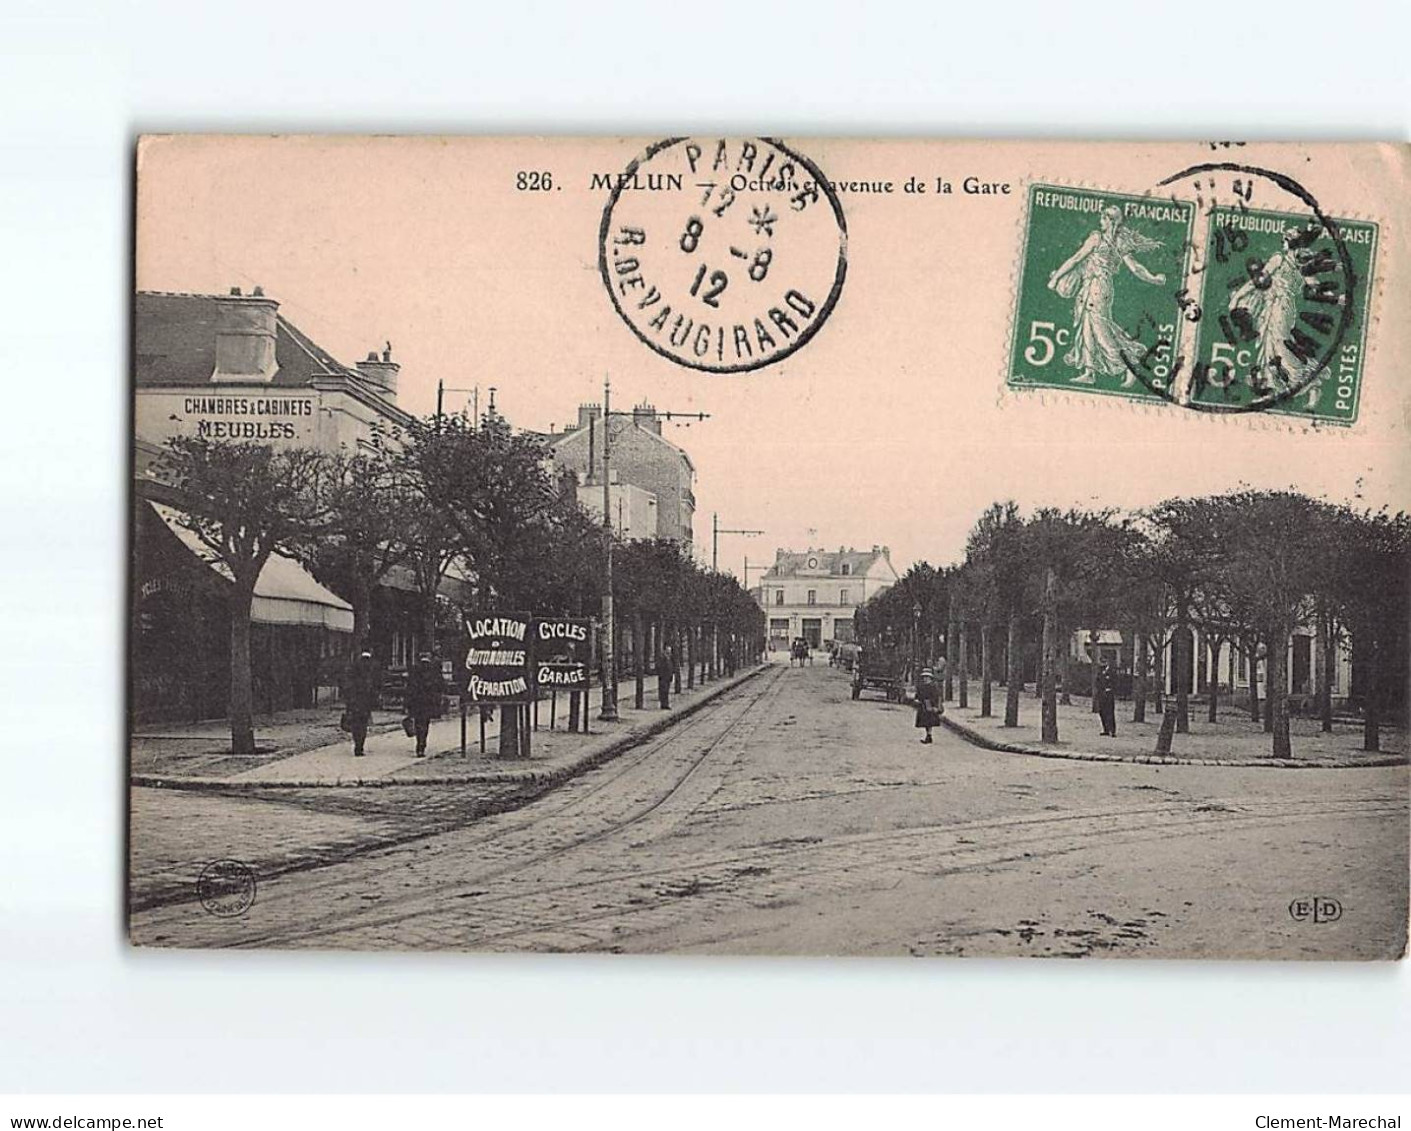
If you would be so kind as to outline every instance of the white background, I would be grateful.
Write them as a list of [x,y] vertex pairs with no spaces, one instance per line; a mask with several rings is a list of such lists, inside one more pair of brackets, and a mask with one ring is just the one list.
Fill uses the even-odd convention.
[[338,130],[662,134],[690,129],[788,134],[1406,139],[1410,104],[1405,3],[1059,2],[777,4],[707,0],[697,4],[387,3],[9,3],[0,8],[0,370],[3,387],[0,620],[0,1091],[558,1090],[1407,1091],[1411,982],[1405,963],[1375,967],[1141,962],[815,961],[132,952],[121,940],[123,579],[132,140],[145,130]]

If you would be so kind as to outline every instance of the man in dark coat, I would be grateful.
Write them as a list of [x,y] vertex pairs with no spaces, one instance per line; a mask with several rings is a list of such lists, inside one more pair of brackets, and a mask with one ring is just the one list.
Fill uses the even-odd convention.
[[355,756],[363,756],[366,737],[371,715],[379,701],[381,686],[381,673],[370,651],[364,651],[350,662],[345,678],[343,691],[348,727],[353,737]]
[[417,757],[425,756],[431,720],[442,715],[442,701],[446,690],[439,666],[430,654],[422,654],[408,675],[405,700],[406,713],[413,721]]
[[1104,736],[1116,736],[1115,705],[1115,679],[1109,663],[1103,663],[1097,674],[1094,691],[1097,710],[1100,716]]

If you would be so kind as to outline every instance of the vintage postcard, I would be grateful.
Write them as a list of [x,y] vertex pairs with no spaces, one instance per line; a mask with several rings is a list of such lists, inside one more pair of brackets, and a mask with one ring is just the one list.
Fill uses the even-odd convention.
[[138,946],[803,955],[1399,959],[1407,943],[1411,428],[1409,148],[1391,144],[970,142],[761,137],[573,138],[150,136],[138,143],[132,362],[128,936]]

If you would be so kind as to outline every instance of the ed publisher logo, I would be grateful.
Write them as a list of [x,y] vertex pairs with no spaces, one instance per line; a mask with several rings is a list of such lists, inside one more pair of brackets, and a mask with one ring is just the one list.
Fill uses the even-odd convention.
[[1295,898],[1289,905],[1289,915],[1297,922],[1312,922],[1316,924],[1337,922],[1342,916],[1343,908],[1339,901],[1330,897]]

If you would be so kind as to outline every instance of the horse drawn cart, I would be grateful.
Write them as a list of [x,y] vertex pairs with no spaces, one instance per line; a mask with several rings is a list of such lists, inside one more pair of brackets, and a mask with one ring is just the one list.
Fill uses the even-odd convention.
[[881,642],[863,646],[857,651],[852,668],[851,698],[859,700],[864,690],[881,691],[888,702],[904,703],[912,675],[910,660],[904,650]]

